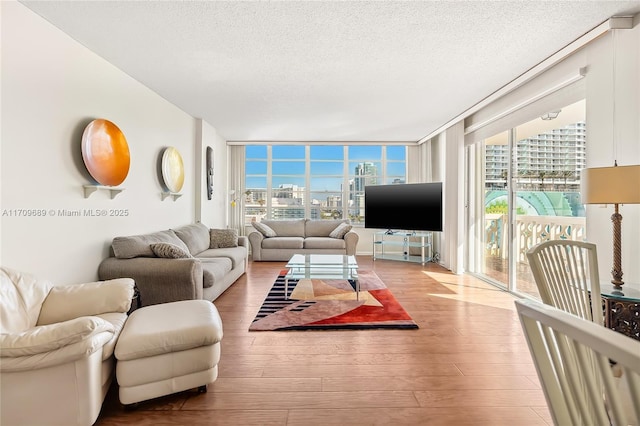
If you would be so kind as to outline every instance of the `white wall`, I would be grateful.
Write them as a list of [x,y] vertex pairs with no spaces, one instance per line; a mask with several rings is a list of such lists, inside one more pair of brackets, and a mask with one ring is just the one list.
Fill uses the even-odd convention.
[[[587,167],[601,167],[612,166],[615,158],[619,165],[640,165],[640,25],[637,25],[633,30],[619,30],[614,34],[610,33],[591,44],[587,50],[589,66],[587,78]],[[607,206],[589,205],[587,209],[587,238],[598,246],[598,261],[601,280],[609,282],[611,278],[613,239],[612,227],[610,217],[614,210],[612,205]],[[624,273],[623,279],[627,282],[640,283],[640,214],[640,205],[624,205],[619,208],[623,217],[622,226],[622,269]],[[640,185],[639,181],[630,184]],[[615,85],[613,76],[615,72]]]
[[[106,255],[113,237],[155,231],[191,223],[200,216],[205,224],[217,225],[225,212],[216,200],[200,205],[196,202],[197,172],[197,121],[66,35],[17,2],[0,2],[2,55],[1,94],[2,107],[1,116],[0,174],[1,178],[1,240],[0,263],[5,266],[34,273],[57,283],[78,282],[97,279],[97,266]],[[127,139],[131,155],[130,173],[121,186],[126,190],[112,200],[106,192],[98,191],[85,200],[82,185],[92,183],[81,157],[81,137],[85,126],[95,118],[105,118],[117,124]],[[177,147],[185,163],[185,180],[182,198],[161,200],[162,187],[159,162],[163,149],[169,146]],[[125,211],[126,217],[61,217],[60,210],[81,211],[90,210]],[[212,128],[205,123],[202,146],[210,145],[221,152],[225,145]],[[36,209],[47,212],[45,217],[16,216],[19,209]],[[226,153],[218,152],[217,166],[223,170]],[[225,174],[220,174],[216,185],[221,195]]]
[[455,273],[464,273],[464,250],[466,230],[464,228],[465,222],[464,183],[464,123],[461,121],[445,130],[445,160],[443,196],[444,200],[443,213],[444,218],[443,229],[447,244],[441,249],[442,256],[441,261],[444,266]]
[[[193,175],[196,180],[196,220],[212,228],[226,228],[227,190],[227,182],[228,160],[226,141],[217,133],[216,129],[201,119],[196,119],[196,151],[197,155],[196,162],[198,172]],[[206,151],[207,147],[211,147],[214,154],[214,179],[213,194],[210,201],[207,196]]]

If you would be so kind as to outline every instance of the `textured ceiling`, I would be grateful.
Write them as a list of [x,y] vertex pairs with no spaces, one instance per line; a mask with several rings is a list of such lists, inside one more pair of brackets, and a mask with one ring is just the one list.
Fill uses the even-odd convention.
[[320,141],[417,141],[612,16],[640,13],[640,1],[518,1],[317,1],[309,2],[83,1],[25,1],[21,2],[93,51],[192,116],[205,119],[227,140]]

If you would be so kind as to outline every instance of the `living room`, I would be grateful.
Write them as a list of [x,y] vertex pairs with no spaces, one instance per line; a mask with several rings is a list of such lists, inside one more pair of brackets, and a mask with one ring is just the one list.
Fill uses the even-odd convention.
[[[230,224],[230,144],[209,121],[188,114],[69,36],[19,2],[1,2],[0,11],[2,22],[2,183],[1,264],[60,283],[86,282],[98,279],[98,266],[110,253],[111,242],[115,236],[141,234],[201,222],[211,228],[227,228]],[[620,165],[640,164],[640,81],[640,31],[636,14],[631,28],[615,31],[616,48],[612,49],[613,31],[607,30],[580,48],[568,53],[553,65],[470,117],[461,117],[420,144],[410,147],[424,173],[429,169],[431,179],[445,182],[445,232],[437,236],[441,264],[415,265],[371,261],[371,233],[363,228],[353,228],[360,236],[357,254],[363,265],[377,270],[407,309],[414,308],[414,320],[424,320],[436,311],[419,309],[434,297],[426,297],[412,305],[408,297],[420,292],[419,283],[456,300],[439,308],[448,311],[425,329],[437,334],[440,346],[447,346],[445,316],[463,331],[465,322],[474,332],[475,353],[458,338],[459,354],[467,349],[477,357],[481,347],[498,354],[500,346],[516,341],[508,358],[492,357],[494,364],[507,358],[505,370],[518,369],[517,357],[528,357],[513,312],[499,312],[512,298],[465,273],[470,255],[466,246],[464,159],[466,118],[481,122],[495,114],[503,101],[511,106],[584,67],[587,71],[582,80],[589,129],[587,166],[609,166],[614,152]],[[281,349],[276,358],[281,381],[271,390],[254,391],[242,401],[260,408],[256,415],[275,415],[276,421],[246,420],[244,424],[283,424],[281,414],[289,409],[280,405],[274,412],[257,403],[269,393],[284,392],[287,386],[300,392],[311,383],[304,379],[304,371],[292,384],[282,366],[312,346],[307,337],[305,346],[296,346],[294,334],[255,337],[245,330],[283,263],[249,262],[249,272],[220,299],[221,314],[229,313],[225,328],[228,355],[236,353],[239,345],[259,344],[262,354],[253,354],[235,366],[227,365],[227,373],[235,368],[246,378],[267,375],[270,342]],[[107,118],[117,124],[126,136],[131,153],[131,169],[117,196],[101,189],[85,198],[84,186],[92,181],[83,163],[80,143],[85,126],[94,118]],[[606,279],[611,261],[610,208],[587,206],[587,236],[600,247],[601,277]],[[157,167],[164,147],[177,147],[185,163],[185,181],[180,199],[165,198]],[[640,262],[633,261],[633,254],[640,252],[640,206],[624,205],[623,244],[625,277],[640,277]],[[343,346],[354,360],[368,362],[347,347],[372,342],[384,347],[387,339],[405,343],[412,338],[382,333],[372,337],[359,331],[351,336],[333,332],[316,338],[323,352],[333,345]],[[206,147],[214,148],[213,197],[207,199]],[[170,399],[153,410],[179,411],[185,399]],[[488,407],[498,407],[504,394],[497,395],[498,403],[479,405],[475,410],[482,419],[492,418]],[[530,394],[528,389],[518,395],[518,407],[535,394],[535,406],[545,406],[541,393]],[[410,350],[415,358],[430,343],[425,332]],[[334,409],[349,410],[338,404],[319,404],[318,418]],[[404,292],[399,283],[407,273],[416,282]],[[313,386],[330,388],[337,378],[314,380]],[[105,215],[67,216],[65,212],[106,211]],[[380,406],[388,410],[407,406],[405,400]],[[240,409],[240,403],[226,413],[230,425]],[[484,315],[493,320],[469,322],[468,315]],[[528,359],[522,364],[527,376],[536,376]],[[294,414],[302,424],[304,408],[313,409],[313,401]],[[387,389],[377,397],[406,396]],[[497,330],[486,329],[505,320],[510,326]],[[401,362],[413,366],[416,360],[404,353]],[[188,414],[173,418],[174,425],[188,421]],[[39,217],[23,216],[23,211],[43,211]],[[476,303],[471,298],[475,291],[486,291]],[[347,399],[349,395],[338,391],[332,397]],[[453,408],[443,418],[455,421]],[[247,305],[244,315],[232,307]],[[503,408],[505,422],[514,418]],[[486,346],[479,342],[482,335],[488,336]],[[233,385],[239,386],[244,382],[236,376]],[[117,421],[128,423],[126,412]],[[136,423],[145,417],[132,413]],[[222,410],[213,404],[205,410]],[[252,371],[252,361],[262,366]],[[462,394],[472,399],[472,390]],[[456,293],[463,286],[467,294]],[[409,409],[405,415],[419,415]],[[473,370],[471,357],[465,359]],[[319,354],[311,362],[321,362]]]

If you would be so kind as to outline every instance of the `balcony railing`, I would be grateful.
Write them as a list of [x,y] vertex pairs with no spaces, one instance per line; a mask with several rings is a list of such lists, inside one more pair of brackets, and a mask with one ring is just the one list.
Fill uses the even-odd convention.
[[[532,216],[518,215],[516,219],[515,234],[517,262],[527,263],[526,253],[530,248],[543,241],[559,239],[583,241],[586,235],[586,223],[584,217],[538,216]],[[509,256],[507,241],[507,214],[485,214],[485,235],[486,249],[485,256],[490,257],[497,257],[505,259]]]

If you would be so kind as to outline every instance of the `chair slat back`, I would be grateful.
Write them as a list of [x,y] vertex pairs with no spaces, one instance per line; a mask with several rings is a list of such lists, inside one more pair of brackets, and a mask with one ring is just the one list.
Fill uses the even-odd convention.
[[[577,317],[557,308],[530,300],[516,300],[516,308],[555,425],[640,425],[640,342],[587,320]],[[611,368],[611,359],[617,363]]]
[[527,258],[542,300],[545,303],[602,325],[604,317],[601,299],[596,247],[593,243],[565,240],[551,240],[536,245],[527,252]]

